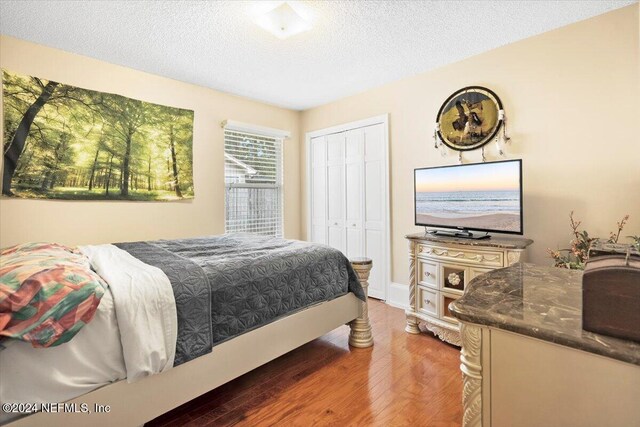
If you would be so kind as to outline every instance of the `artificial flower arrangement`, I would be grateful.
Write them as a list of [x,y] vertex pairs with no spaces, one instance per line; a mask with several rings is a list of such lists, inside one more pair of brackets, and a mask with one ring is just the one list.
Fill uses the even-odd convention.
[[[583,270],[589,255],[589,249],[592,243],[596,238],[590,236],[586,230],[580,230],[581,221],[575,221],[573,210],[570,214],[570,224],[574,238],[570,242],[571,247],[568,249],[563,249],[557,250],[547,249],[550,256],[554,261],[554,266],[562,268]],[[617,231],[611,231],[606,243],[618,243],[621,233],[629,219],[629,215],[625,215],[617,224]],[[633,246],[640,251],[640,236],[626,236],[634,241]]]

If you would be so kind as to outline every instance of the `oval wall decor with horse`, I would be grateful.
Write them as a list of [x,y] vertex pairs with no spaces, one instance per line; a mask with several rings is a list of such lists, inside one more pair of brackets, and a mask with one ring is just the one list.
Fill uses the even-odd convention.
[[479,86],[469,86],[457,91],[447,98],[438,112],[436,120],[438,125],[437,133],[440,138],[449,148],[460,151],[472,150],[481,147],[490,141],[497,133],[503,123],[503,118],[501,113],[503,109],[501,101],[495,93],[487,88]]

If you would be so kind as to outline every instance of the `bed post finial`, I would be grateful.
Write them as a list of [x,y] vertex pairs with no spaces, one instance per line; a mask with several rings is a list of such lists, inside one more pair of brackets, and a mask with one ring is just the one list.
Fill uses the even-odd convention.
[[[362,311],[361,315],[349,324],[351,329],[349,337],[349,345],[359,348],[365,348],[373,345],[372,331],[368,314],[368,300],[362,303]],[[372,264],[372,260],[368,258],[354,258],[350,260],[364,291],[365,299],[368,297],[368,280]]]

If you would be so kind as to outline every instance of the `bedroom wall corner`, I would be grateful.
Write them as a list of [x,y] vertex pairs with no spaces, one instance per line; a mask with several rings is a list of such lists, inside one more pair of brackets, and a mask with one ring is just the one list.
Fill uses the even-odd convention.
[[290,131],[292,137],[284,142],[284,235],[288,238],[300,239],[301,221],[300,157],[302,152],[300,134],[300,112],[286,109],[116,65],[3,35],[0,39],[0,66],[14,72],[50,79],[84,88],[113,93],[154,103],[195,110],[193,143],[195,199],[175,202],[83,201],[71,201],[0,198],[0,248],[29,241],[52,241],[70,245],[185,237],[224,233],[224,169],[222,120],[228,119]]

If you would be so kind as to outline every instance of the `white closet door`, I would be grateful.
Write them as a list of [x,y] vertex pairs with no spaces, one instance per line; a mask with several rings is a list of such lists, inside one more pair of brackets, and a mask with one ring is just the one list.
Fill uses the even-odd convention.
[[345,209],[344,203],[345,187],[345,133],[327,135],[327,227],[328,239],[327,243],[331,246],[338,249],[346,254],[345,223],[345,219],[344,215]]
[[350,258],[364,256],[364,232],[363,228],[364,190],[364,133],[362,129],[356,129],[345,132],[346,136],[345,141],[345,220],[346,250],[345,254]]
[[365,256],[373,259],[373,267],[370,274],[369,285],[369,296],[386,299],[385,285],[388,274],[385,260],[387,259],[386,251],[385,224],[387,222],[385,206],[385,200],[386,194],[385,189],[386,155],[384,129],[383,123],[363,128],[364,138],[364,178],[365,182],[364,231],[364,248]]
[[308,225],[309,240],[329,245],[341,251],[349,258],[365,256],[374,260],[369,280],[369,296],[386,300],[386,290],[389,279],[389,261],[390,251],[388,239],[389,227],[388,200],[388,172],[387,117],[378,117],[314,133],[309,140],[308,165],[310,199]]
[[311,193],[309,196],[311,200],[310,212],[311,218],[310,240],[313,242],[327,244],[327,226],[326,222],[327,200],[327,185],[326,180],[327,176],[327,150],[326,137],[322,136],[311,139],[311,169],[310,173],[311,185]]

